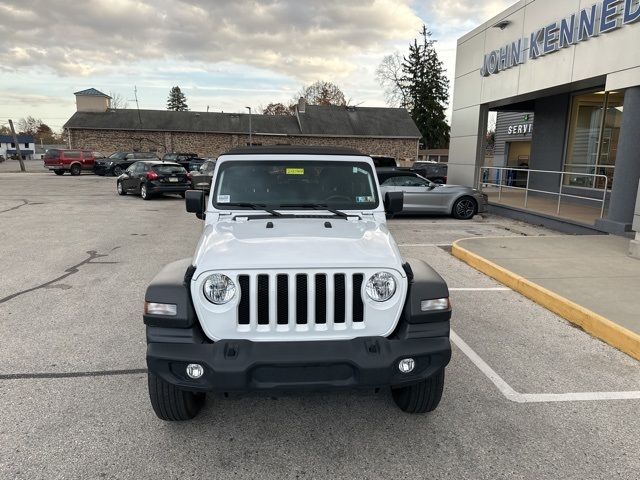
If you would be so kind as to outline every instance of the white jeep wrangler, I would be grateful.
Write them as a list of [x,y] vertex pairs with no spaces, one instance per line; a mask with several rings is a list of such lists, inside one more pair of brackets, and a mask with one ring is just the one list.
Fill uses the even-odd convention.
[[390,387],[396,404],[405,412],[418,413],[434,410],[442,397],[445,368],[451,357],[449,337],[451,310],[447,285],[433,269],[420,260],[403,259],[387,227],[385,215],[402,210],[402,194],[389,194],[382,200],[372,159],[354,150],[287,146],[235,149],[218,158],[208,201],[202,191],[186,191],[186,209],[204,220],[204,229],[193,258],[170,263],[156,276],[146,291],[144,319],[147,332],[148,381],[151,404],[158,417],[164,420],[187,420],[197,415],[207,391],[226,392],[269,390]]

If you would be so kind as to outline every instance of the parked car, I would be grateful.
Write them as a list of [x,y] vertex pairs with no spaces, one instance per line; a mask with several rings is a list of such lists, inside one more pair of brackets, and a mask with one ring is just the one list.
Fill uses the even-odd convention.
[[104,159],[96,160],[94,171],[97,175],[110,175],[119,176],[130,166],[138,160],[158,160],[157,154],[150,152],[116,152]]
[[186,192],[186,209],[205,221],[195,255],[166,265],[146,289],[143,319],[146,326],[148,391],[153,410],[161,420],[184,421],[196,416],[208,392],[289,390],[293,389],[388,388],[398,408],[410,414],[424,413],[436,409],[442,397],[446,367],[451,358],[450,329],[451,307],[447,285],[437,272],[422,260],[402,257],[386,225],[385,214],[402,209],[402,194],[389,193],[384,200],[375,178],[372,158],[351,149],[254,147],[234,150],[219,157],[209,201],[201,190]]
[[93,170],[95,162],[94,152],[76,149],[48,149],[43,158],[44,166],[58,175],[62,175],[68,171],[72,175],[77,176],[84,170]]
[[216,162],[212,160],[206,160],[200,167],[198,171],[189,172],[189,176],[191,181],[191,188],[197,190],[202,190],[208,193],[211,187],[213,174],[215,168]]
[[148,200],[155,195],[166,193],[177,193],[184,197],[185,191],[189,189],[191,184],[187,176],[187,172],[181,165],[171,162],[156,161],[140,161],[136,162],[127,168],[117,179],[117,192],[121,195],[126,195],[129,193],[139,194],[144,200]]
[[375,169],[379,168],[396,167],[397,165],[396,161],[394,157],[382,156],[375,156],[371,156],[374,163]]
[[488,200],[487,195],[471,187],[442,184],[437,184],[412,171],[403,169],[378,169],[377,173],[383,195],[393,192],[400,192],[404,194],[403,213],[447,214],[459,219],[471,219],[475,214],[486,211]]
[[[168,153],[163,156],[161,160],[165,161],[178,163],[184,167],[187,171],[191,171],[190,166],[190,162],[195,159],[198,159],[198,155],[195,153]],[[201,160],[204,162],[204,159]]]
[[441,163],[426,161],[416,161],[410,169],[435,183],[444,184],[447,182],[447,177],[448,165],[445,163]]
[[189,162],[187,167],[184,167],[190,172],[197,172],[200,168],[207,160],[203,158],[191,158]]

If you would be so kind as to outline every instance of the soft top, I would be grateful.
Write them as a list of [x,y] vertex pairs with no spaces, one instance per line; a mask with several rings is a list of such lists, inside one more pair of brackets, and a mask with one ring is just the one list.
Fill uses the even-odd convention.
[[316,154],[321,155],[361,156],[366,155],[356,149],[341,147],[308,146],[274,145],[275,146],[264,146],[240,147],[232,149],[222,155],[259,154],[287,154],[310,155]]

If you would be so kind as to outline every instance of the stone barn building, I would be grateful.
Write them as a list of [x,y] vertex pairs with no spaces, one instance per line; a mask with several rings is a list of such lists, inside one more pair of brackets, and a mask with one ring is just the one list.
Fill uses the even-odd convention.
[[368,155],[392,157],[401,162],[415,160],[421,134],[406,110],[397,108],[318,106],[307,105],[302,98],[295,109],[295,115],[271,115],[210,112],[122,109],[110,109],[110,97],[94,89],[76,92],[77,111],[64,125],[70,147],[94,150],[107,154],[117,151],[153,151],[160,156],[170,152],[193,152],[202,157],[216,157],[230,148],[249,145],[250,124],[253,145],[308,145],[353,147]]

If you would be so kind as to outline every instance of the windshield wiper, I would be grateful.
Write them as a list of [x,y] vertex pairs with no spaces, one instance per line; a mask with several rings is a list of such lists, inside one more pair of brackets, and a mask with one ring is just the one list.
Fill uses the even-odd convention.
[[247,202],[234,202],[230,203],[223,203],[220,205],[228,206],[243,207],[250,208],[254,210],[262,210],[276,217],[281,217],[282,214],[271,209],[266,208],[266,204],[258,204]]
[[341,211],[329,208],[327,204],[302,203],[297,204],[282,204],[278,206],[284,208],[311,208],[315,210],[326,210],[339,217],[347,219],[351,216],[359,216],[357,215],[349,215]]

